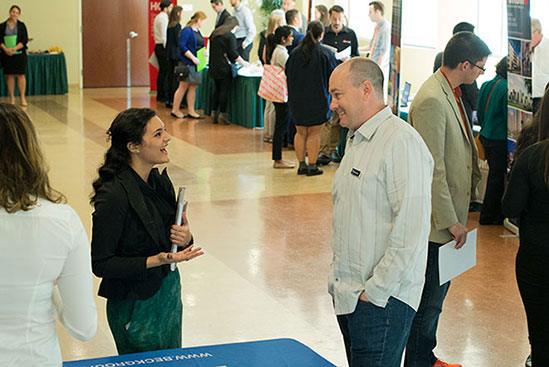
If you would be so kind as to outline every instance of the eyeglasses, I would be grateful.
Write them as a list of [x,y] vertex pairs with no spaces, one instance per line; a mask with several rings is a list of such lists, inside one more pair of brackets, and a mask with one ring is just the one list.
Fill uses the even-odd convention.
[[464,60],[468,62],[473,66],[479,68],[481,70],[483,71],[481,72],[486,72],[486,69],[485,68],[478,65],[474,63],[469,60]]

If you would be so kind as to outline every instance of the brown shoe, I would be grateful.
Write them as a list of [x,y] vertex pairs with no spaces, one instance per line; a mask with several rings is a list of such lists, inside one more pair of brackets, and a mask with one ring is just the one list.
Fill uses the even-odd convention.
[[283,160],[279,161],[275,161],[273,164],[273,168],[282,169],[290,169],[295,168],[295,164],[294,163]]

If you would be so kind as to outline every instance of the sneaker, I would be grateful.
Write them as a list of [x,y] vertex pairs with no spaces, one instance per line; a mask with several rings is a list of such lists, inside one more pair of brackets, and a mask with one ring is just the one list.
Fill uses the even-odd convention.
[[282,169],[288,169],[295,168],[295,164],[294,163],[283,160],[279,161],[281,162],[276,162],[276,160],[273,164],[273,168]]
[[437,359],[436,363],[432,366],[435,367],[462,367],[462,365],[460,364],[451,364],[444,362],[439,359]]
[[306,175],[309,176],[314,176],[324,174],[322,173],[324,172],[317,167],[313,167],[315,168],[308,167],[308,169]]

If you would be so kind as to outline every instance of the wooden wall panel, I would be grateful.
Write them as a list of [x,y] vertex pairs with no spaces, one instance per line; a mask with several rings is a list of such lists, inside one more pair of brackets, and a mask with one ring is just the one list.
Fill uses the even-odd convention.
[[126,50],[126,40],[130,31],[135,31],[140,35],[131,41],[131,72],[132,86],[149,86],[148,67],[148,0],[82,0],[83,75],[83,81],[84,87],[123,87],[127,85]]

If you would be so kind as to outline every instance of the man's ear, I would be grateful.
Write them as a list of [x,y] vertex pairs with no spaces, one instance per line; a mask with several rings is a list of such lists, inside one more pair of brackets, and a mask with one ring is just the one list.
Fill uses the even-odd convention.
[[369,80],[365,80],[360,86],[361,91],[363,94],[363,99],[367,100],[368,99],[369,99],[373,91],[373,86]]
[[128,142],[127,144],[127,148],[130,152],[135,154],[139,153],[139,145],[135,143],[131,142]]

